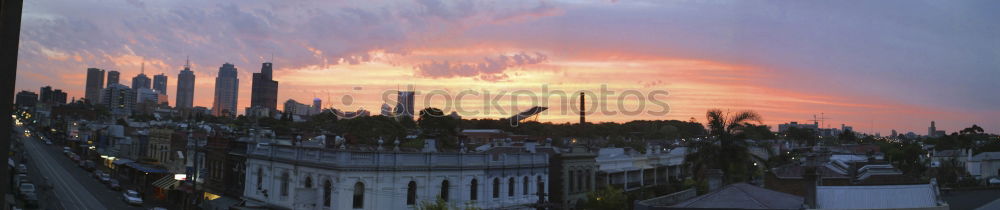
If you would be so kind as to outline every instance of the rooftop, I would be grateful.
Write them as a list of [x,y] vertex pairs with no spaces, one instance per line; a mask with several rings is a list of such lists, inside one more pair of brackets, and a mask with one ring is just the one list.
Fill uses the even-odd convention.
[[817,186],[817,208],[834,209],[876,209],[899,208],[915,208],[939,206],[937,199],[937,191],[936,187],[930,184],[921,184],[917,185],[887,185],[865,186]]
[[672,206],[674,208],[729,208],[752,209],[800,209],[805,201],[802,197],[794,195],[771,190],[744,183],[738,183],[726,186],[716,191],[684,201]]

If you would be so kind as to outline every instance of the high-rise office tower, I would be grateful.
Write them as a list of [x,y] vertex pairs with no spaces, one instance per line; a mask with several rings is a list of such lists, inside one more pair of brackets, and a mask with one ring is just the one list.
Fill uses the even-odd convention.
[[56,105],[61,105],[66,104],[67,98],[67,93],[62,91],[61,89],[55,89],[52,94],[51,102],[49,103]]
[[168,77],[165,75],[161,73],[162,74],[154,75],[153,80],[153,89],[160,93],[161,94],[167,95],[167,87]]
[[219,72],[215,82],[215,89],[214,100],[212,110],[212,114],[216,116],[227,116],[231,117],[235,116],[237,112],[236,108],[238,97],[238,91],[239,81],[237,75],[237,69],[233,64],[225,63],[219,68]]
[[101,102],[106,105],[111,113],[117,116],[130,116],[136,103],[136,93],[130,88],[124,85],[118,84],[112,84],[103,91]]
[[39,97],[38,101],[41,103],[49,103],[52,101],[53,95],[53,90],[51,86],[44,86],[40,88]]
[[927,135],[931,137],[935,137],[936,130],[937,132],[936,126],[934,121],[931,121],[931,124],[929,128],[928,126],[928,133]]
[[258,107],[266,108],[270,110],[277,110],[277,104],[278,82],[273,80],[272,62],[266,62],[262,64],[261,72],[253,74],[251,98],[251,108],[260,108]]
[[106,82],[107,82],[105,87],[109,86],[112,84],[119,84],[120,78],[120,72],[112,70],[107,72],[107,78]]
[[19,107],[35,107],[38,101],[38,94],[28,91],[21,91],[16,94],[15,99],[15,104]]
[[195,81],[195,77],[194,73],[190,69],[189,61],[185,63],[184,69],[178,74],[177,86],[176,101],[176,107],[181,108],[191,108],[193,105],[194,85]]
[[313,108],[312,114],[318,114],[322,112],[322,102],[320,98],[314,98],[313,103],[313,105],[312,110]]
[[141,73],[133,78],[132,80],[132,84],[131,88],[134,89],[150,89],[151,87],[150,82],[151,84],[150,78],[145,75],[144,72],[144,63],[141,68]]
[[407,117],[412,119],[415,114],[414,105],[414,91],[397,91],[397,104],[395,108],[395,116],[400,117]]
[[94,104],[99,104],[101,100],[101,94],[104,84],[104,75],[105,71],[101,69],[93,68],[87,68],[87,75],[85,91],[85,97],[89,103]]

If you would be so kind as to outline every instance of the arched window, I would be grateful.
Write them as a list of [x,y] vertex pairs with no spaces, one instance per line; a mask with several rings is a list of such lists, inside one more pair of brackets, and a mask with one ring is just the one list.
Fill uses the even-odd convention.
[[568,191],[570,192],[574,192],[576,191],[575,180],[574,182],[575,175],[575,171],[569,171],[569,175],[567,180],[564,181],[568,182]]
[[262,167],[258,167],[257,174],[257,189],[260,190],[262,189],[263,173]]
[[515,194],[515,180],[512,176],[508,181],[508,195],[509,197],[513,197]]
[[477,179],[473,179],[471,182],[470,187],[470,200],[477,200],[478,198],[478,181]]
[[439,195],[442,200],[447,201],[448,201],[449,196],[449,192],[450,184],[448,180],[443,180],[441,184],[440,195]]
[[283,172],[281,176],[280,194],[282,196],[288,196],[288,195],[289,176],[287,172]]
[[578,171],[577,174],[577,179],[576,177],[577,185],[577,191],[581,191],[584,189],[583,186],[583,178],[584,176],[583,171]]
[[328,180],[327,179],[324,183],[323,196],[323,204],[326,208],[327,207],[331,206],[332,188],[332,185],[330,181]]
[[492,197],[495,198],[499,198],[500,192],[500,182],[499,178],[494,178],[493,183],[493,187],[492,189],[493,193]]
[[543,177],[539,176],[535,179],[537,179],[537,192],[536,190],[537,196],[538,194],[541,199],[544,196],[545,188]]
[[304,187],[307,188],[312,188],[313,185],[311,177],[307,176],[305,179]]
[[352,203],[353,208],[357,209],[364,208],[364,192],[365,194],[364,184],[361,182],[357,182],[354,187],[353,200],[353,205]]
[[591,181],[593,173],[589,170],[587,170],[586,173],[584,182],[585,184],[585,190],[589,191],[592,190],[592,181]]
[[523,181],[522,185],[523,189],[522,188],[523,194],[524,195],[528,195],[529,193],[529,187],[530,187],[529,183],[529,179],[526,175],[524,178],[523,176]]
[[410,181],[408,185],[407,192],[407,202],[406,200],[407,205],[414,205],[416,200],[416,193],[417,183],[416,185],[415,181]]

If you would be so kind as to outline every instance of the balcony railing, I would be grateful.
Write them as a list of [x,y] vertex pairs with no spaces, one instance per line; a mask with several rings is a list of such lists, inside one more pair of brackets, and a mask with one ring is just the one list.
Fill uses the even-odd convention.
[[423,168],[427,167],[440,168],[498,167],[536,167],[548,165],[548,155],[541,153],[525,153],[505,154],[496,159],[490,158],[489,154],[477,153],[422,153],[400,152],[377,152],[347,151],[318,148],[310,148],[272,145],[268,146],[261,146],[250,144],[247,149],[249,158],[271,159],[291,161],[298,163],[309,163],[332,167],[374,167],[390,169],[395,168]]

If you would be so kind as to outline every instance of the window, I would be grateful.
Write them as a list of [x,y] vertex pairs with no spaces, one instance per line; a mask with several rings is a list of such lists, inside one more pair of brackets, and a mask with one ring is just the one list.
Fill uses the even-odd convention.
[[515,194],[515,180],[512,176],[508,181],[508,195],[509,197],[513,197]]
[[545,190],[544,183],[544,181],[541,176],[538,176],[537,179],[537,191],[536,191],[540,198],[543,198]]
[[304,187],[307,188],[312,188],[312,186],[313,186],[311,177],[307,176],[305,179]]
[[288,196],[288,192],[289,176],[287,172],[283,172],[281,176],[280,196]]
[[262,189],[263,173],[262,167],[259,167],[256,174],[257,174],[257,178],[256,183],[257,181],[257,188],[258,190]]
[[478,181],[475,179],[474,178],[471,182],[470,187],[470,200],[477,200],[478,198]]
[[570,171],[569,174],[568,179],[566,180],[568,183],[569,188],[568,189],[569,192],[575,192],[576,190],[574,179],[575,175],[575,171]]
[[448,180],[443,180],[441,185],[440,194],[440,198],[445,201],[448,201],[449,196],[449,192],[450,184]]
[[325,207],[327,207],[331,206],[332,189],[332,185],[330,181],[328,180],[327,179],[324,183],[323,196],[323,203]]
[[416,190],[417,186],[415,182],[416,181],[410,181],[407,188],[407,197],[406,204],[409,205],[414,205],[416,200]]
[[523,176],[523,181],[522,185],[523,189],[522,188],[523,194],[524,195],[528,195],[529,193],[529,187],[530,187],[529,183],[529,179],[526,175],[524,178]]
[[495,198],[499,198],[500,190],[500,182],[499,178],[494,178],[493,183],[493,187],[492,189],[493,193],[492,197]]
[[579,171],[578,170],[576,179],[577,183],[576,185],[577,187],[577,192],[582,191],[583,191],[583,177],[585,176],[583,173],[583,171]]
[[352,206],[356,209],[364,208],[364,203],[363,205],[364,199],[364,191],[365,193],[364,184],[361,182],[357,182],[354,187],[353,202]]

